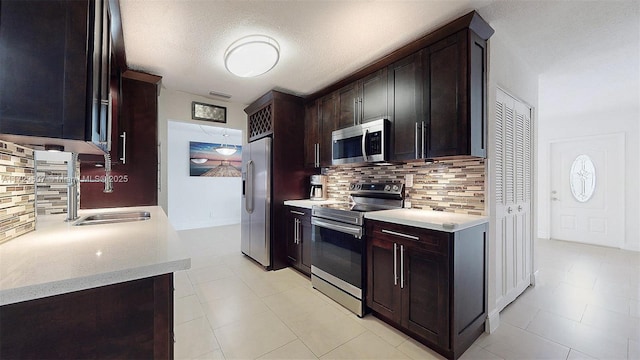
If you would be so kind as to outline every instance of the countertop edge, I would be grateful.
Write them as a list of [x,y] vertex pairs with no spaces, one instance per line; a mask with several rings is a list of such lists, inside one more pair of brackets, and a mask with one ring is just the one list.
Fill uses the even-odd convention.
[[461,224],[457,223],[454,227],[450,228],[439,224],[435,224],[422,221],[386,215],[376,214],[376,212],[365,213],[365,219],[380,221],[403,225],[416,227],[426,229],[452,233],[473,227],[479,225],[488,223],[489,220],[486,216],[481,219],[469,221]]
[[130,268],[106,273],[102,273],[89,276],[31,285],[23,287],[4,290],[0,291],[0,306],[8,305],[26,301],[32,300],[105,286],[166,274],[189,269],[191,265],[191,258],[173,260],[158,264],[154,264],[135,268]]
[[300,199],[298,200],[285,200],[283,204],[286,206],[291,206],[303,208],[311,210],[314,205],[331,204],[340,203],[341,201],[329,199],[327,200],[318,200],[304,199]]

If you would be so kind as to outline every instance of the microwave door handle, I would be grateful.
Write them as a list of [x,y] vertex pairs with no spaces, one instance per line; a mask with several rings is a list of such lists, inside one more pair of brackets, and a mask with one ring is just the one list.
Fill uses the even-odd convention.
[[368,136],[370,130],[366,129],[365,132],[362,137],[362,153],[363,159],[365,162],[368,161],[368,157],[366,149],[366,140]]

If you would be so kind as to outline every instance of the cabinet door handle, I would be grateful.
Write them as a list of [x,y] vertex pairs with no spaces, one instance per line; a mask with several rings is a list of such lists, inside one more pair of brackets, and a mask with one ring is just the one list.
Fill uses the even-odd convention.
[[419,151],[419,139],[420,127],[420,123],[416,122],[415,127],[415,157],[416,159],[420,158]]
[[393,245],[393,269],[394,275],[393,273],[394,279],[394,286],[398,285],[397,284],[398,277],[397,274],[397,245],[395,242]]
[[320,156],[319,151],[319,143],[316,143],[314,146],[315,155],[314,160],[315,158],[315,167],[319,167],[319,160]]
[[359,124],[362,124],[364,119],[364,117],[363,98],[359,98]]
[[[304,216],[305,214],[305,213],[297,211],[291,210],[290,209],[290,213],[297,215]],[[297,218],[296,220],[298,220]]]
[[356,98],[354,98],[353,109],[353,124],[356,125],[357,125],[357,109],[358,99]]
[[404,287],[404,246],[402,245],[400,245],[400,273],[401,279],[400,283],[401,285],[401,289],[405,288]]
[[119,159],[121,160],[123,165],[126,164],[126,141],[127,137],[126,132],[125,130],[120,136],[122,139],[122,157]]
[[425,122],[423,120],[421,128],[422,132],[421,137],[422,137],[421,148],[422,154],[421,158],[423,159],[426,157],[425,152],[426,131],[426,129]]
[[418,241],[420,237],[416,236],[410,235],[397,232],[384,229],[383,228],[382,233],[383,233],[395,236],[397,236],[414,240]]

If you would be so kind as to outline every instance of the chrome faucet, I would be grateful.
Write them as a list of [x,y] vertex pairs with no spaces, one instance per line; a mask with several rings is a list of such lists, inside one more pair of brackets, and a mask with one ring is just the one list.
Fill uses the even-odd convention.
[[78,219],[78,181],[76,173],[76,169],[78,158],[78,154],[71,152],[71,159],[68,165],[67,196],[67,217],[65,221],[73,221]]
[[111,158],[109,153],[105,153],[104,155],[105,163],[104,165],[105,169],[105,173],[104,188],[103,192],[106,193],[112,193],[113,191],[113,180],[111,174]]
[[[71,160],[68,165],[68,179],[67,184],[68,188],[67,197],[67,217],[65,221],[73,221],[78,219],[78,188],[79,180],[76,173],[76,169],[78,158],[78,153],[71,153]],[[103,193],[113,193],[113,180],[111,175],[112,167],[111,158],[109,153],[105,153],[104,156],[105,162],[104,166],[105,170],[104,186]]]

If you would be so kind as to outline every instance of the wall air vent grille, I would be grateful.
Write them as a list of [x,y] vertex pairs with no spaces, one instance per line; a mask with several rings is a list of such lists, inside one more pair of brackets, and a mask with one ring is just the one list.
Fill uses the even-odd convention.
[[249,141],[253,141],[269,135],[273,133],[272,114],[272,104],[267,105],[249,116],[249,122],[248,126],[249,132]]

